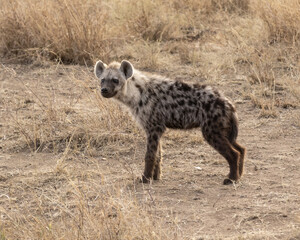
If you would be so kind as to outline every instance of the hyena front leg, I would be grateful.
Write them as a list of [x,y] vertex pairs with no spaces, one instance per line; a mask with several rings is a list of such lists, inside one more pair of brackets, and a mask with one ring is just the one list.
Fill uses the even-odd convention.
[[145,157],[145,166],[144,173],[142,177],[142,182],[147,183],[153,178],[157,179],[159,178],[161,169],[160,168],[160,160],[157,156],[157,154],[161,154],[159,149],[160,143],[159,143],[162,132],[155,132],[150,131],[147,135],[147,149]]
[[156,180],[160,180],[162,173],[161,165],[162,163],[162,149],[160,141],[159,143],[158,150],[157,152],[155,164],[154,171],[153,179]]

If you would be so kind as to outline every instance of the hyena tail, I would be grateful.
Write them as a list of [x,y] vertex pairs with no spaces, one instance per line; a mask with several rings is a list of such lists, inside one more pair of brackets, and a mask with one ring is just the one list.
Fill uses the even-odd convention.
[[231,130],[229,134],[228,139],[230,142],[231,143],[235,142],[237,138],[238,134],[238,120],[236,112],[232,112],[230,122],[231,126]]

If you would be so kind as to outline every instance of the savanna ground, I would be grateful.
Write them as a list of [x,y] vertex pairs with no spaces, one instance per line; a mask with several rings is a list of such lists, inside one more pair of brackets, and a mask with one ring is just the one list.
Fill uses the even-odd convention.
[[[0,239],[262,239],[300,239],[300,14],[300,3],[295,0],[254,1],[216,0],[193,1],[132,0],[118,1],[36,1],[0,0],[0,86]],[[240,122],[238,141],[248,149],[244,175],[240,182],[231,186],[223,186],[222,181],[229,170],[225,160],[203,141],[200,130],[182,131],[168,131],[163,138],[163,180],[146,184],[139,183],[138,178],[142,172],[145,149],[145,138],[126,112],[115,102],[100,97],[97,82],[93,75],[93,63],[99,59],[105,61],[128,59],[139,69],[158,73],[178,80],[214,85],[235,102]]]

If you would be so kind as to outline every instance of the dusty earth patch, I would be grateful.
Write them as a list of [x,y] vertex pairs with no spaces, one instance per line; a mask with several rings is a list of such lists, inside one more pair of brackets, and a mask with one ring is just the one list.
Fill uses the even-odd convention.
[[[13,239],[18,235],[13,228],[24,232],[27,225],[21,218],[25,215],[51,222],[62,221],[62,212],[60,206],[66,203],[64,208],[71,212],[75,205],[66,205],[72,199],[68,194],[71,188],[70,179],[81,189],[88,189],[91,193],[97,186],[105,183],[107,188],[117,186],[123,191],[127,191],[131,197],[151,215],[160,220],[162,232],[173,233],[171,238],[184,239],[300,239],[300,107],[279,108],[276,118],[260,118],[260,110],[254,106],[250,99],[242,97],[240,93],[245,88],[243,80],[233,78],[214,84],[235,102],[240,121],[239,141],[247,148],[245,172],[240,183],[233,186],[223,186],[222,181],[228,172],[228,166],[224,159],[203,141],[200,130],[184,131],[168,131],[162,140],[164,153],[163,168],[163,179],[150,185],[138,183],[136,179],[142,171],[145,140],[125,114],[127,132],[122,131],[115,141],[109,140],[105,142],[102,137],[105,129],[99,127],[101,123],[92,131],[104,142],[82,150],[73,147],[67,150],[69,137],[54,131],[63,131],[62,125],[80,127],[80,121],[75,121],[77,116],[83,119],[103,114],[95,102],[97,96],[91,68],[59,65],[35,66],[17,65],[2,63],[0,74],[0,149],[0,229],[5,239]],[[36,127],[41,129],[34,116],[45,112],[52,103],[57,112],[63,112],[67,116],[56,114],[53,121],[59,125],[50,125],[55,128],[51,136],[44,136],[36,130],[45,139],[39,138],[45,145],[36,146],[28,142],[33,136],[26,137],[26,131],[20,125],[36,121]],[[55,145],[64,145],[63,151],[59,148],[45,143],[52,136],[63,139]],[[116,104],[105,101],[103,106],[112,106],[121,112]],[[168,76],[182,79],[186,79],[171,71]],[[49,119],[41,119],[46,124],[50,124]],[[38,238],[35,234],[30,238]]]

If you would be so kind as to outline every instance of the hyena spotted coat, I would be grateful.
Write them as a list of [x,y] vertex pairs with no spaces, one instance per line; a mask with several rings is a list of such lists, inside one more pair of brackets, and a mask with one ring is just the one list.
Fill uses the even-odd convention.
[[228,177],[224,180],[224,184],[229,184],[239,179],[243,172],[245,148],[238,144],[236,140],[238,132],[238,122],[235,109],[231,102],[216,90],[209,86],[201,85],[196,84],[192,85],[177,81],[173,81],[160,76],[142,72],[134,69],[131,63],[125,60],[120,63],[112,62],[108,66],[101,61],[97,62],[94,69],[95,76],[100,79],[101,89],[101,95],[106,98],[112,98],[116,99],[128,107],[139,124],[145,130],[147,138],[147,148],[145,158],[145,168],[142,177],[143,182],[148,182],[152,179],[157,180],[161,178],[161,160],[162,162],[160,139],[167,128],[182,129],[201,128],[203,135],[207,142],[221,154],[226,159],[229,164],[230,170]]

